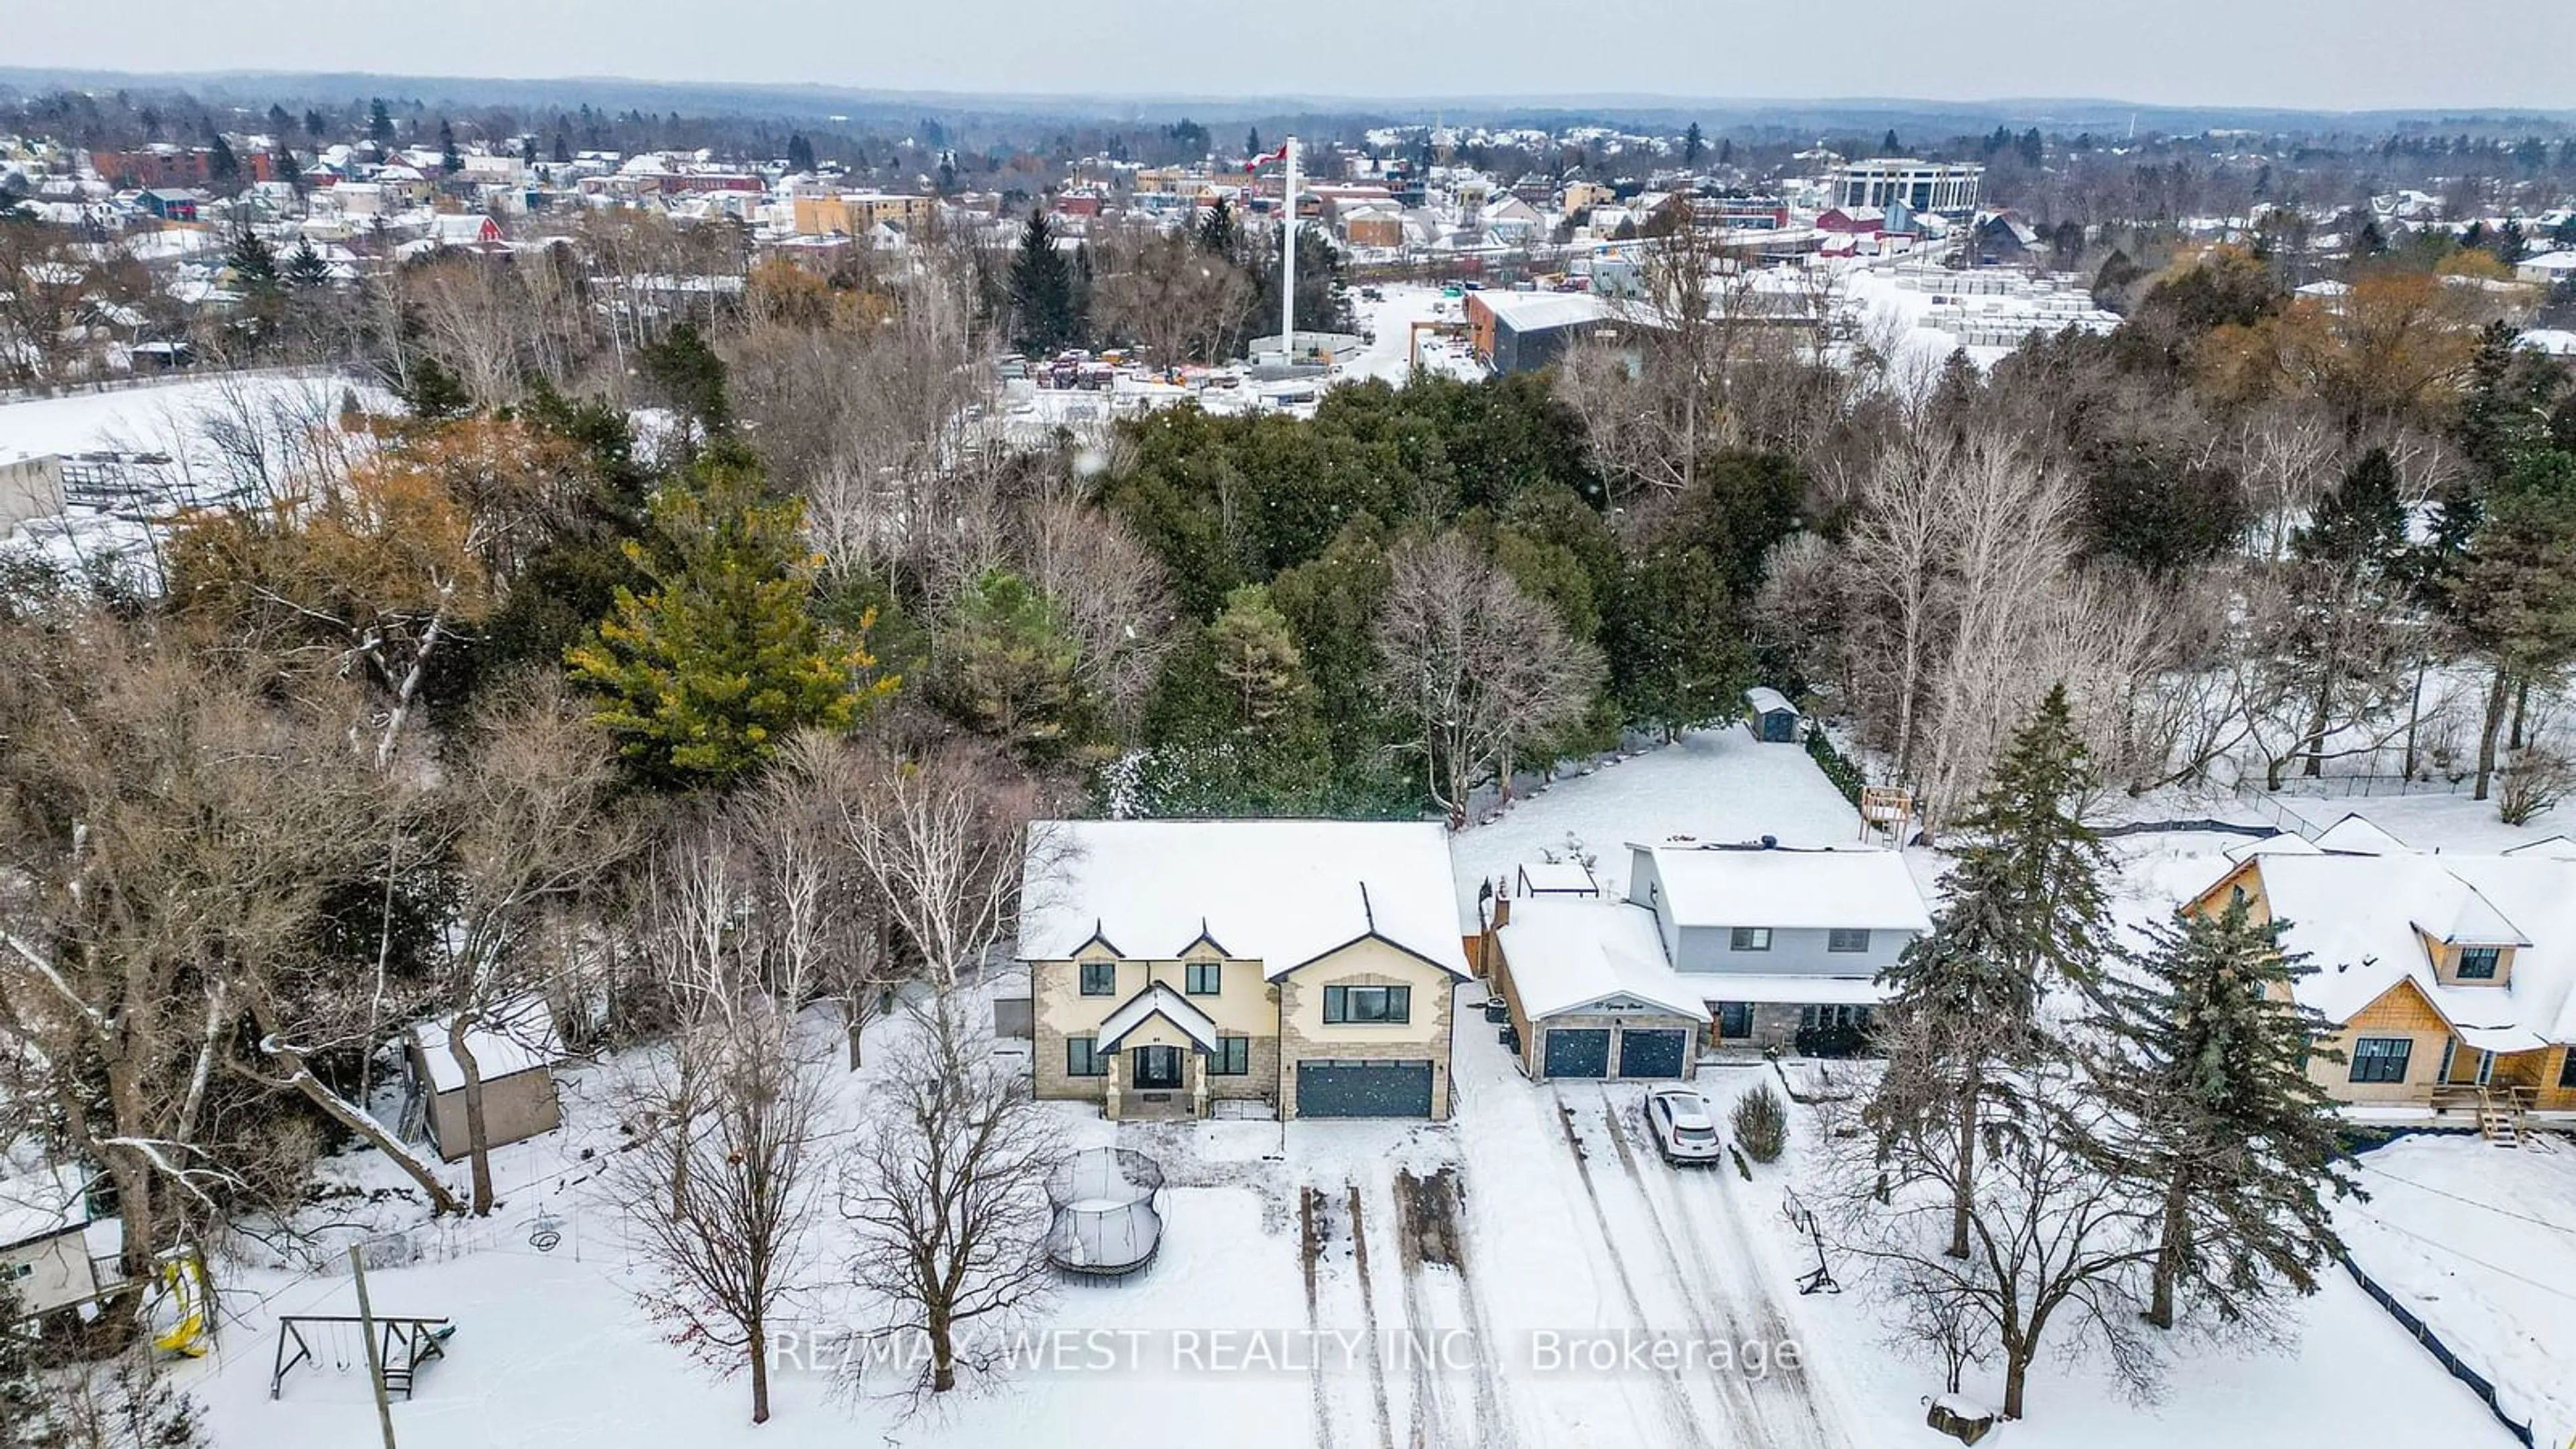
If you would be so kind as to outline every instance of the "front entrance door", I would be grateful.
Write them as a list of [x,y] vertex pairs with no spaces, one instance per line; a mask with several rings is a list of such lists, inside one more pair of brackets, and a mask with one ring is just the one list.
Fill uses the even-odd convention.
[[1139,1090],[1177,1090],[1182,1084],[1182,1056],[1179,1048],[1171,1046],[1144,1046],[1133,1049],[1133,1086]]

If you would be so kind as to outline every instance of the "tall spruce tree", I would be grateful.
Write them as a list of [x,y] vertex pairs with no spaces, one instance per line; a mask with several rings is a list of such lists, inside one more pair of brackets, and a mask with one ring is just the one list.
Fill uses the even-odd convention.
[[379,147],[389,146],[394,139],[395,129],[387,104],[382,97],[371,98],[369,109],[368,138]]
[[1032,209],[1009,273],[1009,292],[1013,310],[1015,340],[1030,356],[1046,356],[1074,343],[1080,332],[1076,308],[1076,281],[1072,264],[1057,246],[1054,231],[1043,210]]
[[1988,785],[1958,824],[1965,844],[1943,885],[1938,923],[1878,977],[1891,992],[1887,1011],[1911,1030],[1924,1049],[1890,1062],[1865,1116],[1884,1141],[1941,1122],[1957,1136],[1951,1256],[1968,1253],[1979,1149],[2015,1133],[2022,1106],[2015,1072],[2059,1050],[2037,1019],[2041,998],[2052,987],[2070,983],[2090,990],[2110,941],[2107,899],[2101,879],[2109,861],[2098,836],[2080,819],[2081,802],[2096,784],[2088,753],[2075,730],[2063,685],[2051,689],[2032,719],[2016,732]]
[[2149,928],[2149,950],[2124,952],[2133,971],[2105,975],[2095,1020],[2109,1045],[2094,1080],[2126,1128],[2121,1140],[2098,1144],[2105,1170],[2132,1175],[2161,1198],[2148,1322],[2170,1329],[2182,1292],[2203,1299],[2222,1321],[2237,1322],[2282,1284],[2301,1295],[2316,1291],[2318,1269],[2339,1251],[2326,1196],[2358,1191],[2344,1169],[2340,1112],[2304,1067],[2327,1022],[2292,1001],[2291,984],[2315,969],[2279,946],[2279,923],[2258,920],[2241,894],[2218,915],[2190,914],[2176,924]]

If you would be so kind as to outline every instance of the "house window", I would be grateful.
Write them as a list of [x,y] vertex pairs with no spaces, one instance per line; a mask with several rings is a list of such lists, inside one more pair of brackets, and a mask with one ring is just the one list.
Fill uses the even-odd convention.
[[1409,986],[1327,986],[1324,992],[1324,1021],[1328,1024],[1409,1024]]
[[2403,1083],[2406,1079],[2412,1043],[2411,1038],[2361,1038],[2354,1041],[2349,1080],[2353,1083]]
[[1771,946],[1771,928],[1737,927],[1730,931],[1730,949],[1738,952],[1768,951]]
[[1220,1037],[1210,1059],[1210,1072],[1214,1075],[1237,1076],[1249,1074],[1249,1050],[1250,1040],[1247,1036]]
[[1195,996],[1202,995],[1216,995],[1221,993],[1222,963],[1214,962],[1194,962],[1186,964],[1185,981],[1186,994]]
[[1116,994],[1116,966],[1114,962],[1086,962],[1080,966],[1080,994],[1087,996],[1107,996]]
[[1107,1075],[1107,1059],[1097,1051],[1095,1036],[1067,1037],[1067,1075],[1073,1077],[1094,1077]]
[[2576,1047],[2571,1047],[2565,1051],[2562,1057],[2562,1065],[2558,1080],[2559,1087],[2563,1089],[2576,1088]]
[[1807,1005],[1801,1008],[1801,1026],[1810,1030],[1820,1027],[1866,1029],[1870,1019],[1870,1007],[1844,1004]]
[[2455,976],[2461,980],[2494,980],[2499,972],[2501,953],[2498,947],[2469,947],[2461,949]]
[[1866,929],[1851,929],[1835,928],[1828,931],[1828,951],[1835,953],[1864,953],[1869,950],[1871,932]]

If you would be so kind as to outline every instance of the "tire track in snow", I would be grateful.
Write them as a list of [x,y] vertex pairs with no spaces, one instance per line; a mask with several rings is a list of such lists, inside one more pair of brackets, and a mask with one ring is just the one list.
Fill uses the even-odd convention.
[[[1575,1123],[1573,1110],[1554,1083],[1548,1087],[1566,1145],[1575,1162],[1577,1173],[1601,1234],[1601,1242],[1636,1331],[1646,1332],[1649,1318],[1616,1238],[1616,1232],[1604,1207]],[[1675,1444],[1695,1448],[1707,1442],[1696,1422],[1696,1413],[1677,1371],[1667,1371],[1650,1376],[1658,1387],[1665,1425]]]
[[[1450,1425],[1470,1417],[1456,1411],[1454,1391],[1437,1380],[1448,1367],[1447,1346],[1462,1331],[1473,1353],[1472,1404],[1476,1433],[1469,1442],[1481,1446],[1516,1445],[1519,1436],[1503,1404],[1501,1380],[1494,1362],[1478,1285],[1469,1268],[1465,1236],[1459,1228],[1464,1212],[1461,1168],[1451,1163],[1424,1177],[1400,1167],[1394,1177],[1402,1259],[1406,1275],[1406,1309],[1418,1341],[1442,1345],[1439,1358],[1420,1357],[1415,1391],[1426,1399],[1435,1394],[1437,1442],[1446,1442]],[[1427,1271],[1435,1266],[1448,1268],[1446,1291]],[[1433,1302],[1447,1303],[1454,1294],[1455,1311],[1436,1311]]]
[[[1722,1266],[1732,1269],[1732,1281],[1744,1285],[1747,1306],[1759,1316],[1761,1334],[1772,1349],[1798,1339],[1787,1312],[1773,1288],[1776,1277],[1752,1244],[1751,1232],[1768,1229],[1751,1221],[1739,1196],[1740,1184],[1713,1173],[1710,1180],[1685,1195],[1715,1202],[1713,1230],[1721,1241]],[[1827,1449],[1847,1449],[1854,1441],[1837,1403],[1811,1377],[1811,1368],[1803,1363],[1795,1374],[1773,1373],[1748,1385],[1768,1424],[1806,1426],[1793,1443]],[[1699,1215],[1684,1213],[1686,1225],[1699,1221]]]

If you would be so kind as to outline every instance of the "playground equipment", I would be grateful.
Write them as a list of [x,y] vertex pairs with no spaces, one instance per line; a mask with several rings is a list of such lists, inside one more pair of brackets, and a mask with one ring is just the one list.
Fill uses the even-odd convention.
[[[363,1371],[367,1366],[366,1319],[355,1316],[300,1315],[279,1318],[279,1337],[272,1371],[271,1398],[279,1399],[286,1376],[300,1364],[323,1362],[326,1348],[336,1371],[346,1372],[353,1363]],[[418,1370],[431,1360],[444,1358],[444,1347],[456,1329],[448,1319],[375,1315],[372,1320],[378,1336],[385,1390],[409,1400]]]
[[1158,1250],[1162,1224],[1157,1204],[1164,1177],[1156,1161],[1134,1150],[1104,1147],[1085,1150],[1067,1159],[1050,1177],[1047,1189],[1056,1214],[1046,1244],[1050,1260],[1059,1270],[1084,1277],[1111,1278],[1133,1274],[1148,1265]]
[[153,1345],[156,1351],[193,1358],[205,1355],[214,1333],[216,1302],[210,1275],[200,1252],[192,1247],[182,1247],[162,1254],[157,1262],[157,1300],[169,1304],[172,1326],[154,1336]]

